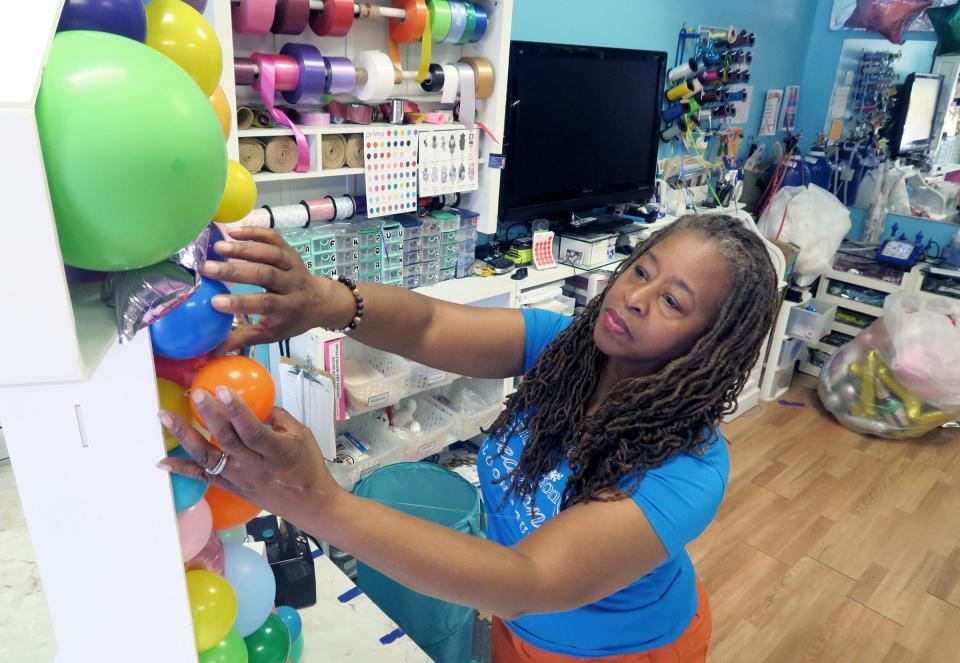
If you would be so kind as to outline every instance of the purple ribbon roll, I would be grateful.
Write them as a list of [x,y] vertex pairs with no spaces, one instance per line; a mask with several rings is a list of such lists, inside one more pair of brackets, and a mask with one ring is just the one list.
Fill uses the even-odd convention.
[[252,86],[257,76],[257,68],[250,58],[234,58],[234,66],[236,85],[248,85]]
[[326,68],[326,81],[324,91],[327,94],[340,94],[352,92],[356,84],[356,69],[353,64],[348,58],[342,57],[329,57],[324,59],[324,63]]
[[271,31],[276,34],[298,35],[304,32],[309,23],[310,13],[310,0],[278,0]]
[[326,67],[324,59],[317,48],[310,44],[287,43],[280,49],[280,54],[292,57],[297,61],[300,74],[296,88],[282,93],[287,102],[294,104],[304,102],[318,102],[325,91],[326,81]]

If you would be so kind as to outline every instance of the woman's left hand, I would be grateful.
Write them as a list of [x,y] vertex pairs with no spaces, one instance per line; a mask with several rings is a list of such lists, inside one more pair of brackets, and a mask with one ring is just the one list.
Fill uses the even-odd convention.
[[[249,408],[235,392],[224,386],[216,389],[216,399],[205,390],[196,390],[191,395],[211,434],[222,447],[222,451],[205,439],[198,430],[174,414],[162,410],[160,414],[161,422],[193,457],[195,462],[180,458],[169,457],[157,463],[159,468],[198,479],[236,494],[265,510],[287,519],[305,529],[346,492],[333,479],[312,433],[283,409],[275,407],[265,425],[259,421]],[[213,476],[207,472],[214,469],[225,455],[226,463],[219,475]]]

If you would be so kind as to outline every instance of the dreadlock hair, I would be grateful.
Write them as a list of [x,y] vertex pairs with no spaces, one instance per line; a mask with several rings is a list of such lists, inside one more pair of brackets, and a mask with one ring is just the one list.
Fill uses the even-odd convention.
[[[621,500],[626,494],[619,487],[619,480],[636,473],[638,482],[648,469],[659,467],[682,452],[702,453],[705,444],[711,437],[720,416],[735,411],[737,397],[759,357],[762,343],[777,314],[777,277],[764,242],[740,220],[725,215],[687,215],[650,238],[616,269],[605,291],[590,302],[583,313],[545,349],[490,429],[494,440],[506,438],[525,414],[528,439],[515,470],[500,479],[512,481],[504,500],[510,495],[522,500],[535,492],[540,479],[567,458],[572,472],[563,496],[563,509],[583,502]],[[585,413],[607,360],[592,338],[604,300],[612,284],[644,253],[668,238],[685,231],[694,231],[711,240],[726,260],[733,285],[715,323],[684,356],[674,358],[655,374],[621,381],[606,398],[596,413],[588,417]]]

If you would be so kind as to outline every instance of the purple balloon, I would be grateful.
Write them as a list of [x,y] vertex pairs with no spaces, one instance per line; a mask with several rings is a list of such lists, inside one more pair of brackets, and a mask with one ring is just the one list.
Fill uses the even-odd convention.
[[225,240],[223,233],[215,223],[210,223],[209,226],[210,231],[208,240],[206,256],[208,260],[221,261],[226,261],[226,259],[218,254],[214,248],[216,242]]
[[57,31],[83,30],[107,32],[115,34],[145,43],[146,35],[146,15],[143,0],[67,0],[64,5]]
[[181,0],[195,9],[202,14],[204,11],[208,0]]

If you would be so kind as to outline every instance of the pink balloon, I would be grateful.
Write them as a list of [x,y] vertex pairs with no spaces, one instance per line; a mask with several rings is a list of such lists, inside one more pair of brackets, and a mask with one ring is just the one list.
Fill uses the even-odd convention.
[[225,568],[224,552],[222,543],[214,530],[211,535],[206,544],[192,559],[188,561],[185,567],[186,571],[195,570],[205,570],[213,572],[223,576]]
[[205,499],[201,499],[194,506],[177,514],[177,520],[182,556],[185,561],[190,561],[202,550],[209,540],[212,530],[212,513]]

